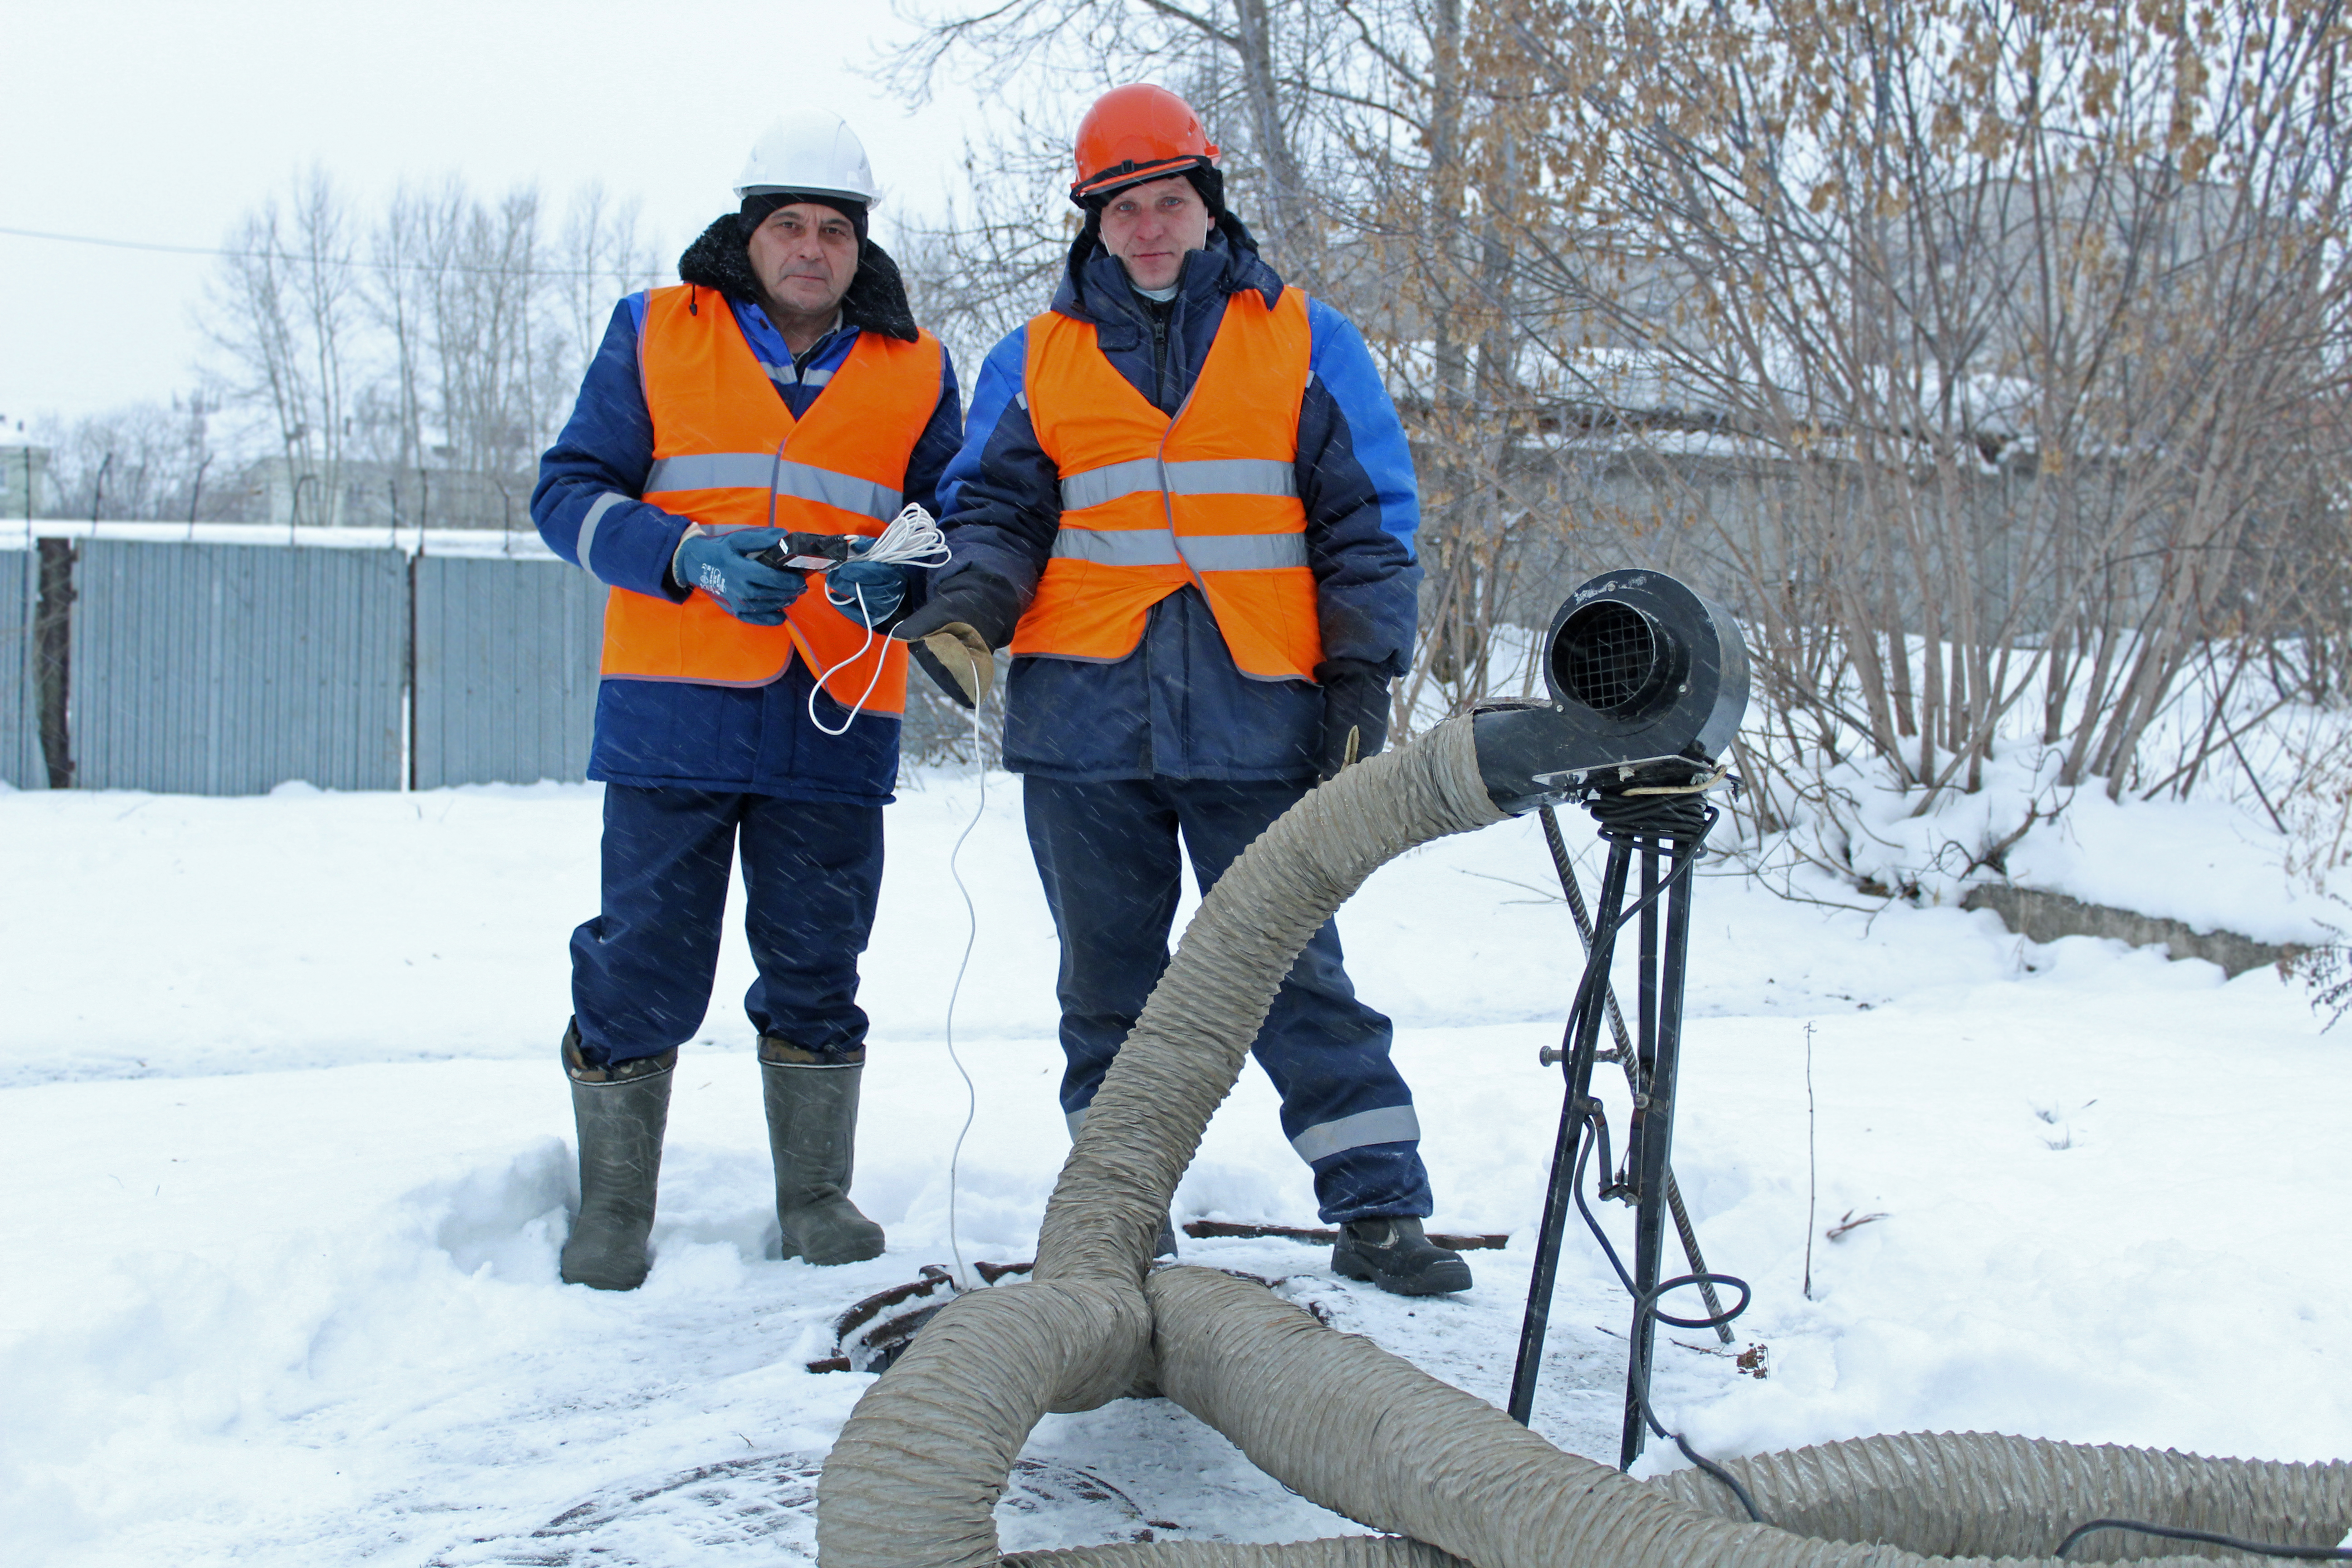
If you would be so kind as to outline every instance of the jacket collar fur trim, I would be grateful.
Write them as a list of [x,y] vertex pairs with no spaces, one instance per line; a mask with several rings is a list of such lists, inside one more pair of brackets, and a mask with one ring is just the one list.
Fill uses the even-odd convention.
[[[1179,279],[1179,300],[1188,305],[1215,301],[1247,289],[1258,290],[1271,310],[1278,301],[1284,286],[1280,276],[1259,256],[1256,242],[1238,218],[1228,213],[1220,216],[1204,250],[1188,255]],[[1143,308],[1120,263],[1101,247],[1096,215],[1089,215],[1087,225],[1072,247],[1065,274],[1050,307],[1055,312],[1099,326],[1140,316]]]

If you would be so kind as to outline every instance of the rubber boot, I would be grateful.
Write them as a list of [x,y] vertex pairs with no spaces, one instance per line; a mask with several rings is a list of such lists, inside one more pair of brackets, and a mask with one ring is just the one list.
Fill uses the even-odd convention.
[[1440,1247],[1425,1237],[1422,1220],[1413,1216],[1365,1218],[1343,1224],[1332,1258],[1333,1270],[1346,1278],[1370,1281],[1386,1291],[1407,1296],[1436,1295],[1469,1289],[1473,1282],[1469,1268],[1458,1253]]
[[870,1259],[884,1253],[883,1228],[862,1215],[845,1196],[853,1173],[855,1132],[864,1056],[861,1047],[845,1060],[829,1061],[769,1036],[760,1047],[763,1095],[774,1166],[782,1258],[803,1258],[812,1264],[830,1266]]
[[642,1283],[650,1267],[646,1241],[655,1213],[658,1173],[677,1050],[603,1068],[591,1068],[582,1058],[576,1023],[564,1040],[563,1058],[571,1087],[579,1144],[581,1206],[561,1256],[562,1280],[610,1290],[633,1290]]

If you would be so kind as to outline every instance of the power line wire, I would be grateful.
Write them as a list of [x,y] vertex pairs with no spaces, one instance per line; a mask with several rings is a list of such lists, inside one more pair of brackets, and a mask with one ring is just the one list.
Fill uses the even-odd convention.
[[[290,252],[193,247],[40,231],[0,226],[0,235],[125,249],[239,259],[272,260],[289,264],[305,259]],[[328,258],[329,264],[380,271],[456,272],[510,276],[557,277],[626,277],[635,269],[614,268],[569,268],[480,267],[458,263],[389,262],[349,257]]]
[[120,240],[0,226],[0,233],[17,237],[134,249],[219,256],[236,253],[197,247]]

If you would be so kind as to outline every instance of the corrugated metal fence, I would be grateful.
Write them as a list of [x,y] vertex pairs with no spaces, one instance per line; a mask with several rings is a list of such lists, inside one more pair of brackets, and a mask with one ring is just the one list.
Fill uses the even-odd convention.
[[0,782],[16,788],[36,788],[47,781],[38,742],[37,704],[35,696],[33,627],[37,575],[33,551],[0,551]]
[[584,774],[598,679],[605,588],[584,573],[558,563],[498,559],[424,556],[414,561],[415,648],[414,783],[420,789],[472,782],[581,778]]
[[[260,793],[291,778],[344,790],[583,777],[593,707],[604,589],[585,574],[548,558],[411,556],[400,550],[88,539],[79,542],[72,610],[68,723],[78,785],[219,795]],[[32,551],[0,551],[0,780],[21,788],[45,785],[32,631],[37,562]]]
[[339,789],[397,789],[402,783],[407,558],[396,550],[304,550],[224,544],[169,544],[97,540],[82,544],[75,572],[69,723],[78,785],[213,795],[256,794],[292,778]]

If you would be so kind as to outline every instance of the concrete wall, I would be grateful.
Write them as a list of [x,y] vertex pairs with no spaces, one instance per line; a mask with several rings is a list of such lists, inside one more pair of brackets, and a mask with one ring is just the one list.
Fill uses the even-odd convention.
[[2135,946],[2164,946],[2174,961],[2195,958],[2213,963],[2231,977],[2253,969],[2288,963],[2304,949],[2260,942],[2227,930],[2200,932],[2183,922],[2108,906],[2085,903],[2061,893],[1999,882],[1972,888],[1960,902],[1963,910],[1991,910],[2011,931],[2043,944],[2074,934],[2117,940]]

